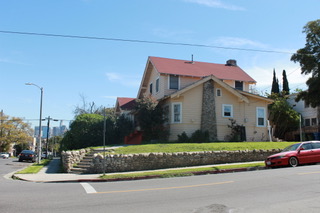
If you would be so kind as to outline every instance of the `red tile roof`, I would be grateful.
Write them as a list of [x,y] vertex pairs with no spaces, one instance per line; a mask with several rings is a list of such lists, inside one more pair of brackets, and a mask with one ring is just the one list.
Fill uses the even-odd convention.
[[118,97],[117,100],[120,108],[123,109],[133,109],[135,105],[135,98],[134,98]]
[[190,61],[164,58],[156,57],[149,57],[149,59],[155,67],[159,73],[166,74],[181,75],[185,76],[202,77],[213,75],[218,78],[222,80],[232,80],[257,83],[253,78],[252,78],[238,66],[228,66],[224,64],[220,64],[203,62],[193,61],[193,63]]

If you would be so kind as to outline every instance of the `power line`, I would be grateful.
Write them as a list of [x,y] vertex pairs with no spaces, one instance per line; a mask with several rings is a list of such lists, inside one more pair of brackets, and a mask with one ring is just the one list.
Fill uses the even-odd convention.
[[229,47],[217,46],[211,45],[199,44],[172,42],[154,41],[144,40],[128,39],[116,38],[98,37],[88,36],[70,35],[56,34],[40,33],[28,32],[10,31],[6,31],[0,30],[0,33],[13,34],[27,35],[34,36],[58,37],[66,38],[79,39],[103,40],[112,41],[125,42],[138,43],[159,44],[165,45],[186,46],[200,47],[209,48],[225,49],[232,50],[248,51],[255,52],[274,53],[285,54],[295,54],[291,52],[290,52],[271,50],[265,50],[253,49],[241,48]]

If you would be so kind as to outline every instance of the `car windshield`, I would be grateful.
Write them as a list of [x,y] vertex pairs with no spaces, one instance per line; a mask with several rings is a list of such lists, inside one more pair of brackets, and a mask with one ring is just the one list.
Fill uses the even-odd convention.
[[282,150],[282,152],[294,151],[298,149],[297,148],[302,144],[300,143],[296,143],[298,144],[294,144],[287,147]]
[[33,154],[33,151],[29,150],[25,150],[20,153],[30,154]]

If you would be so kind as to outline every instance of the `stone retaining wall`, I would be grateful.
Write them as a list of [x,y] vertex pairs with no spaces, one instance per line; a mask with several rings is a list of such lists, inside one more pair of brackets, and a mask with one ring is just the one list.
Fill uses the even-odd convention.
[[[183,167],[203,165],[218,164],[241,162],[260,161],[265,160],[267,156],[280,152],[282,150],[254,150],[252,151],[215,151],[193,152],[167,153],[152,153],[144,154],[112,155],[106,155],[106,168],[105,172],[118,172],[135,171],[159,169],[168,168]],[[93,158],[91,166],[88,171],[90,173],[103,173],[103,155],[99,154],[95,154]]]
[[75,164],[78,164],[84,157],[87,153],[91,151],[90,149],[80,149],[82,150],[74,151],[62,151],[61,156],[62,163],[63,169],[64,171],[69,173]]

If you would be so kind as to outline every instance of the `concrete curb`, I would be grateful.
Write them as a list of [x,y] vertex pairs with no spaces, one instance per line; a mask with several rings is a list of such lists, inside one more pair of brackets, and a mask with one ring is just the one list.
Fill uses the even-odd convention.
[[[48,181],[42,180],[44,181],[36,180],[30,180],[20,177],[19,177],[15,174],[13,174],[12,177],[13,179],[30,182],[39,183],[64,183],[91,182],[110,182],[125,181],[142,180],[146,179],[165,178],[170,178],[168,177],[163,177],[160,175],[151,175],[138,177],[118,178],[106,179],[96,178],[90,179],[92,178],[85,179],[81,179],[59,180],[54,180]],[[263,167],[246,167],[246,168],[226,169],[211,171],[190,172],[185,172],[185,174],[196,175],[218,174],[229,173],[243,172],[250,171],[264,170],[269,168]],[[175,176],[178,177],[180,176]]]

